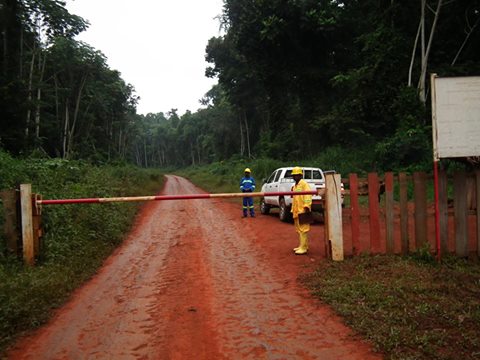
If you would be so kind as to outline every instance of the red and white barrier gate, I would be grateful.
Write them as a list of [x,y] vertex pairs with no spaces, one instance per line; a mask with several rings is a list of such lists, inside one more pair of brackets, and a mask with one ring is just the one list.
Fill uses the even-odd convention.
[[292,192],[272,192],[266,193],[262,192],[242,193],[229,193],[207,194],[168,195],[152,196],[126,197],[96,198],[70,199],[56,200],[46,200],[40,199],[36,201],[37,206],[45,205],[64,204],[95,203],[120,202],[150,201],[163,200],[176,200],[199,199],[222,198],[249,197],[279,196],[286,195],[323,195],[325,191],[323,189],[316,191]]
[[147,201],[178,200],[224,198],[258,197],[271,196],[316,195],[322,195],[326,194],[326,225],[325,229],[327,242],[329,248],[328,252],[333,260],[343,260],[343,248],[341,210],[341,194],[339,174],[327,174],[326,178],[327,190],[321,189],[313,191],[293,192],[277,192],[229,193],[207,194],[170,195],[125,197],[99,198],[61,199],[44,200],[40,195],[31,193],[31,184],[24,184],[20,186],[20,193],[22,232],[23,252],[24,261],[29,265],[34,265],[35,257],[38,253],[39,245],[39,238],[41,235],[40,218],[42,206],[47,205],[124,202]]

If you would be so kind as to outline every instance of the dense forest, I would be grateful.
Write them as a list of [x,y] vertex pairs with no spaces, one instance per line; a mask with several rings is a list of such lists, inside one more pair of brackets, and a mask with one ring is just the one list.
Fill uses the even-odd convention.
[[429,111],[429,73],[436,73],[441,76],[480,75],[480,0],[349,0],[345,1],[301,0],[225,0],[220,22],[225,34],[208,40],[205,57],[211,66],[206,69],[206,76],[218,79],[218,83],[199,101],[204,106],[200,110],[179,115],[175,108],[165,113],[141,115],[136,112],[138,98],[133,85],[125,83],[118,71],[109,68],[102,52],[74,38],[89,27],[88,21],[66,11],[64,0],[0,0],[0,147],[14,155],[58,157],[66,159],[84,159],[99,163],[121,161],[147,167],[197,165],[234,157],[251,158],[267,157],[284,160],[312,157],[330,147],[339,146],[345,149],[367,149],[380,168],[394,168],[431,159],[431,123]]

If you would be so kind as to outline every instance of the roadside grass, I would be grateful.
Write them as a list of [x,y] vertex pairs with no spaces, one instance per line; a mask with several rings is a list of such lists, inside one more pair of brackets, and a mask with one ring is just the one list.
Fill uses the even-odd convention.
[[[3,235],[3,215],[0,219],[0,354],[4,353],[7,347],[13,343],[18,336],[41,325],[49,319],[53,309],[58,307],[66,301],[71,292],[92,276],[102,264],[105,258],[121,243],[133,222],[140,203],[114,203],[110,204],[80,204],[44,206],[42,216],[44,233],[42,251],[35,267],[24,266],[19,258],[7,252]],[[33,191],[42,195],[46,199],[145,195],[160,190],[164,176],[159,171],[138,169],[132,166],[93,166],[86,163],[53,159],[15,160],[4,154],[0,154],[0,189],[13,188],[16,183],[32,183]],[[3,210],[0,201],[0,215]]]
[[318,299],[327,304],[344,319],[345,323],[374,345],[375,349],[384,354],[386,359],[480,359],[480,263],[454,258],[446,258],[440,265],[426,252],[420,251],[409,257],[387,256],[363,256],[347,259],[342,262],[323,261],[313,273],[302,276],[300,280]]

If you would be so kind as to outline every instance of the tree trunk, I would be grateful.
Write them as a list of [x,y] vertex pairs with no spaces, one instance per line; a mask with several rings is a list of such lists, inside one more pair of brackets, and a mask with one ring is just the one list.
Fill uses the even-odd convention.
[[246,131],[246,135],[247,151],[248,158],[251,158],[250,146],[249,133],[248,121],[247,120],[246,111],[244,111],[243,114],[245,126]]
[[119,131],[118,140],[118,144],[117,151],[120,157],[121,157],[122,150],[123,138],[122,140],[123,136],[123,133],[121,128]]
[[63,159],[67,159],[68,158],[67,147],[68,129],[69,125],[69,108],[68,110],[69,105],[68,98],[66,99],[65,108],[65,118],[63,134],[62,145]]
[[243,128],[242,124],[242,120],[240,117],[240,142],[241,140],[240,149],[240,155],[243,156],[244,154],[245,149],[244,140]]
[[7,22],[5,21],[2,31],[3,45],[3,57],[2,62],[3,60],[3,65],[2,70],[4,78],[6,78],[7,74],[7,67],[8,51],[7,40],[8,36],[7,35]]
[[[425,68],[424,67],[425,61],[425,16],[426,0],[421,0],[421,20],[420,18],[421,34],[420,36],[421,40],[421,69]],[[417,87],[419,95],[420,100],[424,103],[424,100],[421,100],[425,97],[424,92],[424,87],[425,83],[421,81],[422,77],[422,75],[420,75],[419,83],[418,83]]]
[[479,17],[473,26],[469,29],[465,38],[463,42],[453,60],[451,64],[451,66],[454,66],[464,47],[468,41],[471,35],[472,34],[479,23],[480,21],[480,17]]
[[198,164],[201,164],[202,162],[201,151],[201,147],[199,143],[199,137],[196,137],[196,144],[198,159]]
[[149,167],[148,166],[147,156],[146,145],[146,140],[144,137],[144,154],[145,168]]
[[24,39],[23,32],[23,26],[20,26],[20,47],[19,66],[19,79],[22,80],[23,78],[23,39]]
[[[433,23],[431,28],[427,46],[424,54],[422,48],[422,66],[420,78],[418,86],[420,99],[425,105],[426,99],[426,94],[425,90],[426,86],[426,77],[428,61],[429,54],[430,52],[436,26],[438,20],[441,7],[442,3],[442,0],[439,0],[437,6]],[[423,5],[422,9],[423,13],[424,11],[425,0],[421,0]],[[422,47],[424,47],[424,39],[422,39]],[[424,38],[424,30],[423,33]],[[424,12],[423,17],[424,19]]]
[[34,43],[34,47],[32,51],[32,57],[30,65],[29,78],[27,92],[27,112],[25,128],[25,134],[26,140],[28,140],[30,123],[31,115],[31,107],[32,97],[33,75],[35,60],[36,53],[35,46],[35,41]]
[[419,23],[418,29],[417,32],[414,43],[414,46],[412,52],[410,64],[409,68],[408,79],[408,87],[411,87],[412,85],[412,73],[415,60],[415,56],[416,50],[418,43],[418,39],[419,39],[422,26],[422,18]]
[[192,165],[195,166],[195,154],[194,147],[192,142],[190,142],[191,149],[191,153]]
[[67,150],[68,154],[70,154],[73,147],[73,137],[75,133],[76,123],[77,123],[80,106],[83,91],[86,81],[88,75],[86,74],[84,77],[83,75],[80,85],[76,99],[75,103],[75,107],[73,117],[73,121],[71,127],[68,131],[68,137]]
[[138,147],[138,142],[135,146],[136,161],[137,165],[137,166],[141,167],[141,162],[140,153]]
[[39,65],[40,75],[39,84],[37,88],[37,94],[35,116],[35,135],[37,143],[39,142],[40,136],[40,108],[41,108],[40,104],[41,100],[42,84],[45,71],[45,67],[47,54],[46,51],[44,55],[43,62],[39,60]]

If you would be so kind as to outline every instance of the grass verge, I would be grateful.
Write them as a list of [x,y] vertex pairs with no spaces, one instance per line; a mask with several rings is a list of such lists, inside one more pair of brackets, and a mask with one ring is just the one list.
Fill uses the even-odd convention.
[[452,258],[446,259],[442,264],[438,264],[422,252],[411,257],[405,258],[394,256],[368,256],[351,258],[341,262],[322,262],[319,268],[312,273],[301,278],[302,283],[310,289],[313,295],[332,307],[344,320],[346,324],[372,343],[377,350],[385,354],[386,359],[480,359],[480,264]]

